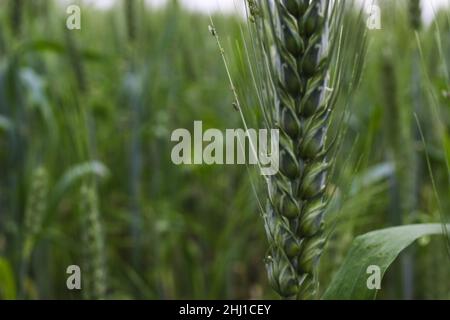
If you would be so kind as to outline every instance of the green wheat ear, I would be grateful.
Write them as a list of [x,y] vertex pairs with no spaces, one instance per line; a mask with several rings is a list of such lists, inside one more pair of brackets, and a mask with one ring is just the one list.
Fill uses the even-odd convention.
[[330,115],[339,90],[337,81],[333,81],[334,89],[329,88],[331,79],[330,62],[338,56],[339,21],[341,18],[343,5],[333,5],[327,0],[248,0],[250,19],[255,25],[261,56],[268,69],[260,95],[266,97],[262,107],[267,127],[280,129],[280,172],[269,179],[269,199],[264,215],[265,227],[270,247],[266,264],[270,284],[279,295],[286,298],[308,299],[316,297],[318,290],[318,263],[325,244],[323,223],[323,219],[328,200],[326,194],[328,183],[328,172],[334,158],[327,156],[329,147],[326,143],[327,133],[330,126]]
[[82,222],[83,268],[83,291],[85,299],[105,299],[106,291],[105,249],[104,243],[103,232],[99,212],[97,194],[95,188],[91,186],[83,185],[80,191],[80,211]]
[[31,257],[39,236],[42,230],[43,219],[46,213],[48,204],[48,175],[47,170],[41,166],[34,169],[31,176],[30,187],[27,193],[27,199],[24,217],[23,236],[20,271],[20,286],[21,294],[24,295],[24,290],[25,280],[28,273],[29,264]]
[[23,255],[26,260],[28,260],[32,252],[38,236],[42,228],[43,218],[47,209],[48,181],[48,175],[47,170],[43,167],[38,167],[33,170],[31,182],[31,186],[28,193],[24,222],[24,240]]

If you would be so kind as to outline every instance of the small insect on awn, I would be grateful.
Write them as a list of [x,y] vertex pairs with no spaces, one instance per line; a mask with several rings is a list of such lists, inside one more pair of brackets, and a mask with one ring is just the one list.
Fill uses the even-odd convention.
[[232,103],[233,108],[237,111],[239,111],[239,107],[237,102],[236,101]]
[[215,28],[210,25],[208,26],[209,32],[210,32],[212,36],[216,36],[216,32]]

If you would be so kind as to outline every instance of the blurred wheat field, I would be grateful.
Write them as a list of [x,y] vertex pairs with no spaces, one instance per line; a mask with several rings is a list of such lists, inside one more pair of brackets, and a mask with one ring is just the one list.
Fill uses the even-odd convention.
[[[245,166],[177,166],[172,163],[170,134],[177,128],[192,128],[194,120],[202,120],[205,127],[221,129],[242,127],[240,115],[232,108],[235,101],[217,45],[209,30],[210,17],[202,13],[188,11],[175,0],[157,8],[146,6],[142,0],[120,1],[106,11],[82,5],[82,30],[68,30],[66,7],[53,0],[18,1],[8,0],[0,4],[0,299],[264,299],[277,298],[267,282],[264,259],[268,247],[252,177]],[[325,221],[333,232],[323,254],[319,276],[322,292],[343,260],[354,237],[374,229],[414,223],[448,223],[450,204],[449,164],[450,160],[450,9],[442,8],[430,24],[416,25],[407,0],[380,2],[383,29],[369,31],[367,50],[361,78],[351,100],[338,102],[338,112],[345,113],[341,145],[332,182],[333,196]],[[383,281],[380,299],[450,299],[450,262],[445,238],[424,237],[397,259]],[[257,126],[261,115],[255,111],[257,103],[243,43],[248,40],[248,23],[242,16],[216,13],[212,19],[223,41],[230,67],[251,124]],[[67,267],[71,265],[80,265],[87,285],[80,291],[66,290]]]

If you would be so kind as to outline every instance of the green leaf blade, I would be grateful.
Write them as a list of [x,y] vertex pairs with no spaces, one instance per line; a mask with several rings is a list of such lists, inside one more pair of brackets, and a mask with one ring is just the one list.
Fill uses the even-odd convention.
[[0,300],[13,300],[17,298],[16,286],[14,278],[14,273],[10,264],[9,261],[4,258],[0,257]]
[[322,298],[328,300],[356,300],[375,299],[379,290],[373,289],[369,289],[367,285],[367,280],[370,275],[367,271],[368,266],[379,266],[381,273],[381,279],[389,267],[402,251],[418,239],[426,236],[443,234],[444,230],[444,226],[440,224],[421,224],[396,227],[370,232],[356,238],[353,243],[346,258],[327,289]]

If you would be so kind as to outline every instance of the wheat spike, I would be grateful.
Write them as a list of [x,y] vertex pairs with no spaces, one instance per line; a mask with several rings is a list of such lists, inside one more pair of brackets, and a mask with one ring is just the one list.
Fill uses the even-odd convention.
[[269,200],[265,214],[265,226],[270,245],[269,255],[266,262],[270,284],[282,297],[304,299],[315,298],[318,288],[317,271],[319,259],[324,247],[323,224],[323,217],[326,206],[327,173],[333,159],[327,159],[326,135],[329,125],[330,113],[334,100],[333,90],[329,89],[329,66],[332,54],[336,49],[330,36],[331,17],[336,14],[329,1],[321,0],[259,0],[248,0],[251,21],[255,21],[260,45],[269,66],[269,75],[266,79],[270,104],[266,108],[267,126],[280,129],[280,173],[269,180]]
[[25,234],[24,237],[24,255],[27,260],[31,254],[31,253],[37,238],[42,228],[42,223],[47,207],[48,181],[48,177],[47,170],[43,167],[38,167],[32,171],[31,187],[28,194],[25,216],[24,229]]
[[102,226],[100,219],[97,196],[95,189],[91,186],[85,185],[81,187],[80,196],[80,213],[82,218],[83,250],[84,257],[83,276],[84,281],[83,290],[85,298],[90,299],[104,299],[106,291],[105,249]]

